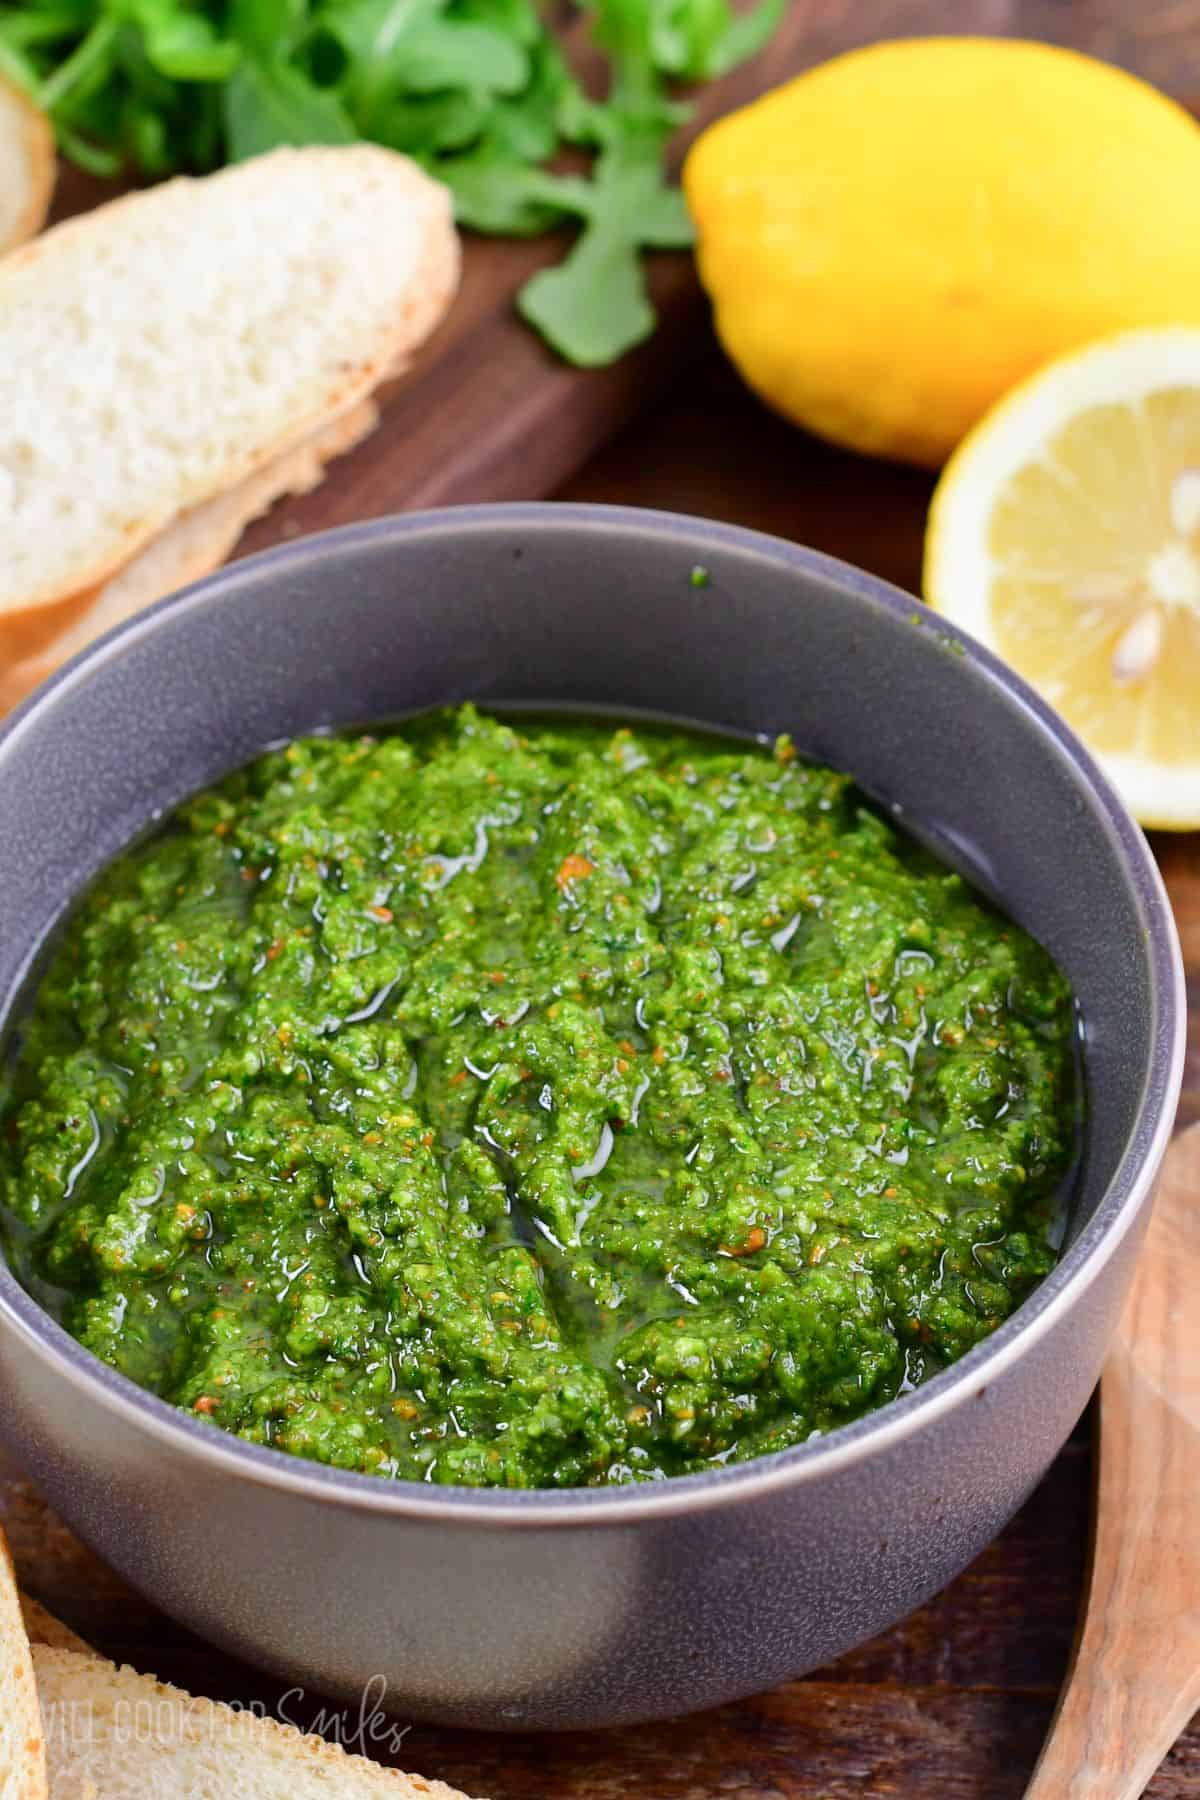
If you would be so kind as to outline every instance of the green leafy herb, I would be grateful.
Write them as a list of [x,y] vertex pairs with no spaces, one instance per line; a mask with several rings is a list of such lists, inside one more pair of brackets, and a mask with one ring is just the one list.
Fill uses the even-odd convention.
[[243,58],[224,89],[224,121],[229,159],[241,160],[282,145],[353,143],[357,135],[348,114],[335,93],[312,85],[295,67],[283,61]]
[[649,155],[649,142],[640,134],[620,134],[597,157],[593,182],[585,185],[584,230],[562,263],[539,272],[525,285],[517,301],[522,315],[562,356],[581,366],[602,366],[652,333],[655,321],[638,252],[640,247],[685,248],[692,240],[692,227],[679,190],[663,186],[658,154]]
[[[750,11],[735,10],[730,0],[580,0],[609,66],[607,92],[599,98],[583,91],[533,0],[0,0],[0,72],[24,86],[53,118],[63,153],[95,174],[202,172],[283,145],[373,140],[411,155],[452,188],[461,224],[488,233],[530,236],[573,224],[579,235],[562,262],[535,275],[519,296],[520,312],[561,355],[585,367],[610,362],[650,334],[655,322],[641,261],[644,249],[687,247],[692,231],[680,193],[664,181],[666,141],[689,110],[672,96],[669,84],[717,78],[762,47],[786,11],[786,0],[758,0]],[[586,173],[561,168],[562,151],[592,165]]]

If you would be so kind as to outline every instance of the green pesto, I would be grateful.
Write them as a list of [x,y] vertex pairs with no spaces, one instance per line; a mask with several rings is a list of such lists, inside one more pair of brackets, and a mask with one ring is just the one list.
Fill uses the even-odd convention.
[[198,797],[108,871],[67,926],[40,987],[9,1080],[0,1176],[10,1255],[19,1276],[86,1347],[145,1387],[245,1438],[349,1469],[448,1483],[525,1487],[628,1482],[754,1457],[829,1430],[921,1382],[992,1332],[1052,1266],[1047,1230],[1072,1154],[1077,1108],[1070,990],[1044,951],[869,806],[845,776],[763,748],[651,730],[502,722],[466,708],[388,735],[298,740]]

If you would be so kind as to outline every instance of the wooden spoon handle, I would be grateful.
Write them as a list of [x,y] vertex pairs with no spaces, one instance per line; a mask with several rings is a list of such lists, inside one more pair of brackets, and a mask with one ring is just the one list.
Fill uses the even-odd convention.
[[1200,1701],[1200,1127],[1193,1127],[1171,1147],[1133,1289],[1102,1381],[1096,1522],[1086,1619],[1058,1713],[1025,1800],[1136,1800]]

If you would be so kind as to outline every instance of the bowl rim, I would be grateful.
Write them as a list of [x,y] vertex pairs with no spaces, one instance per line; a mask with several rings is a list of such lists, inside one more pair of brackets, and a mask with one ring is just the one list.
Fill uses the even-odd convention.
[[245,1440],[199,1420],[143,1389],[87,1351],[22,1288],[0,1255],[0,1326],[15,1332],[23,1345],[82,1396],[111,1409],[161,1444],[257,1486],[356,1511],[504,1528],[624,1526],[643,1518],[666,1518],[749,1500],[813,1481],[887,1450],[985,1390],[1055,1325],[1105,1267],[1136,1220],[1171,1136],[1186,1047],[1186,989],[1181,949],[1171,907],[1148,842],[1099,766],[1065,721],[1018,675],[978,641],[896,585],[819,551],[749,528],[671,511],[589,503],[538,501],[451,506],[371,519],[299,539],[229,564],[116,626],[65,663],[0,723],[0,756],[32,719],[129,644],[154,633],[162,620],[208,604],[226,591],[330,559],[364,544],[499,528],[536,531],[577,529],[678,540],[700,558],[707,549],[749,553],[841,588],[886,611],[932,628],[1027,715],[1031,726],[1068,761],[1109,828],[1114,854],[1146,917],[1155,1029],[1136,1119],[1116,1170],[1080,1235],[1038,1287],[992,1335],[918,1389],[804,1444],[696,1474],[625,1486],[556,1489],[486,1489],[422,1483],[342,1470]]

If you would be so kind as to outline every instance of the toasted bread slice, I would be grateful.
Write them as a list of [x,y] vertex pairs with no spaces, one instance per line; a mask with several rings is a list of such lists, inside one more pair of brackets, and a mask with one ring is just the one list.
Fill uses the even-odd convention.
[[46,1800],[48,1790],[43,1726],[30,1648],[22,1618],[21,1604],[7,1543],[0,1531],[0,1800]]
[[388,1769],[289,1725],[189,1695],[181,1690],[93,1657],[39,1645],[32,1652],[44,1717],[50,1800],[70,1800],[91,1788],[104,1800],[249,1800],[362,1800],[465,1800],[461,1794],[442,1783]]
[[85,1656],[99,1656],[88,1643],[34,1598],[22,1591],[20,1595],[20,1605],[25,1631],[30,1643],[70,1650]]
[[53,130],[48,120],[19,89],[0,77],[0,253],[5,252],[36,234],[44,223],[54,187],[56,160]]
[[55,604],[99,588],[177,517],[237,486],[368,394],[409,355],[442,316],[457,283],[459,254],[448,192],[405,157],[365,145],[280,150],[199,180],[181,178],[119,200],[58,227],[0,261],[0,364],[5,370],[5,404],[0,417],[0,615]]
[[[0,711],[13,705],[57,667],[108,629],[165,596],[213,571],[226,559],[248,524],[286,494],[305,494],[321,482],[327,462],[358,444],[378,423],[378,411],[370,399],[360,402],[228,491],[177,518],[95,593],[80,602],[0,621],[0,683]],[[49,638],[32,630],[43,615],[52,629]]]

